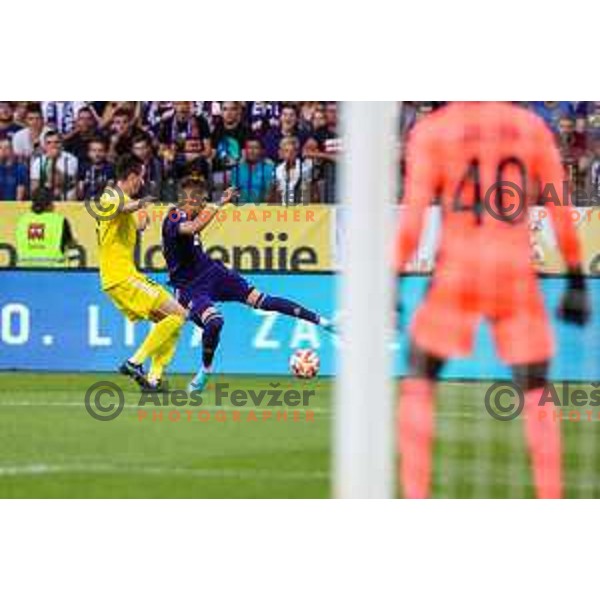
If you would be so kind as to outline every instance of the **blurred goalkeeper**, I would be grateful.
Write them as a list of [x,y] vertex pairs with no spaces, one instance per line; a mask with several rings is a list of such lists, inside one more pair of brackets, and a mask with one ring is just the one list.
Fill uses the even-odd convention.
[[398,449],[401,457],[400,476],[406,498],[418,498],[430,496],[435,384],[447,360],[472,354],[475,331],[482,319],[489,321],[500,358],[512,367],[514,380],[524,393],[525,434],[530,455],[536,492],[539,498],[556,498],[562,496],[560,422],[542,417],[539,403],[554,352],[554,342],[549,319],[530,258],[528,206],[542,201],[553,220],[558,244],[568,270],[569,284],[559,308],[560,319],[584,326],[590,315],[588,296],[582,271],[580,245],[569,214],[568,199],[563,197],[563,168],[552,133],[538,116],[509,103],[452,103],[417,124],[410,135],[407,151],[406,206],[403,212],[396,244],[396,269],[401,274],[415,253],[428,205],[436,198],[441,202],[443,218],[440,246],[432,283],[412,322],[409,376],[401,384],[398,418]]

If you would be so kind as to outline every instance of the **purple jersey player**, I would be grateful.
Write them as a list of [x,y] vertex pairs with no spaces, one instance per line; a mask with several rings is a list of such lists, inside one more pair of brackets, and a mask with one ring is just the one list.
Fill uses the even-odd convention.
[[186,177],[181,183],[182,199],[177,206],[170,209],[162,224],[163,250],[170,278],[170,284],[175,288],[178,301],[189,310],[189,318],[203,330],[202,343],[203,349],[202,366],[188,386],[188,391],[202,391],[206,385],[224,322],[223,317],[214,303],[219,302],[237,302],[246,304],[256,309],[277,312],[317,324],[332,332],[334,327],[330,321],[290,300],[262,293],[238,273],[226,267],[220,262],[209,257],[203,249],[200,234],[214,218],[221,207],[233,200],[238,192],[232,187],[225,191],[218,205],[208,203],[206,199],[206,189],[203,182]]

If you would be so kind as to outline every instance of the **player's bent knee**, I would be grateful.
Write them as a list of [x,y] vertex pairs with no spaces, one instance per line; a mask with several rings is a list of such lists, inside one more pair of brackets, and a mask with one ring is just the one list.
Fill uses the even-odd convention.
[[212,306],[204,310],[200,315],[197,311],[190,314],[190,319],[199,327],[203,329],[205,333],[218,335],[223,327],[224,325],[224,318],[217,308]]
[[210,306],[204,310],[200,315],[200,319],[203,323],[207,321],[211,318],[216,315],[221,316],[217,308],[213,306]]
[[523,365],[519,365],[513,366],[513,382],[524,392],[545,387],[548,380],[548,374],[549,366],[548,362],[543,362],[541,363],[534,363]]
[[264,297],[263,293],[256,289],[252,289],[248,295],[246,299],[246,303],[254,308],[260,308],[260,306]]
[[172,301],[173,310],[172,313],[184,319],[184,320],[188,318],[188,315],[189,311],[184,307],[176,301]]

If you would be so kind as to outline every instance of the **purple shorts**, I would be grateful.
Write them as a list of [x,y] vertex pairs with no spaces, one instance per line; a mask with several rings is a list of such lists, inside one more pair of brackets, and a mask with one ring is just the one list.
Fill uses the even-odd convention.
[[176,288],[176,297],[181,305],[189,309],[191,313],[202,315],[207,308],[212,307],[214,302],[236,302],[245,303],[253,287],[247,280],[236,272],[220,265],[211,269],[201,278],[196,280],[184,288]]

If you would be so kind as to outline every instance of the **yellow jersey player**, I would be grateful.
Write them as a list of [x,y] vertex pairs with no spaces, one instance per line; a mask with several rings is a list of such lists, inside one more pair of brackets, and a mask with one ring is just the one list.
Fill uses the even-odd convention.
[[[150,320],[156,323],[136,352],[120,366],[119,371],[134,380],[143,388],[159,389],[163,372],[173,357],[180,332],[187,318],[187,312],[167,291],[138,271],[134,262],[134,250],[138,231],[142,231],[148,224],[147,214],[137,219],[135,213],[144,207],[145,200],[132,200],[143,184],[144,170],[142,162],[134,156],[126,155],[118,160],[116,167],[116,185],[107,187],[96,206],[94,213],[97,219],[98,233],[100,276],[102,289],[122,313],[131,321]],[[150,370],[147,378],[142,365],[151,358]]]

